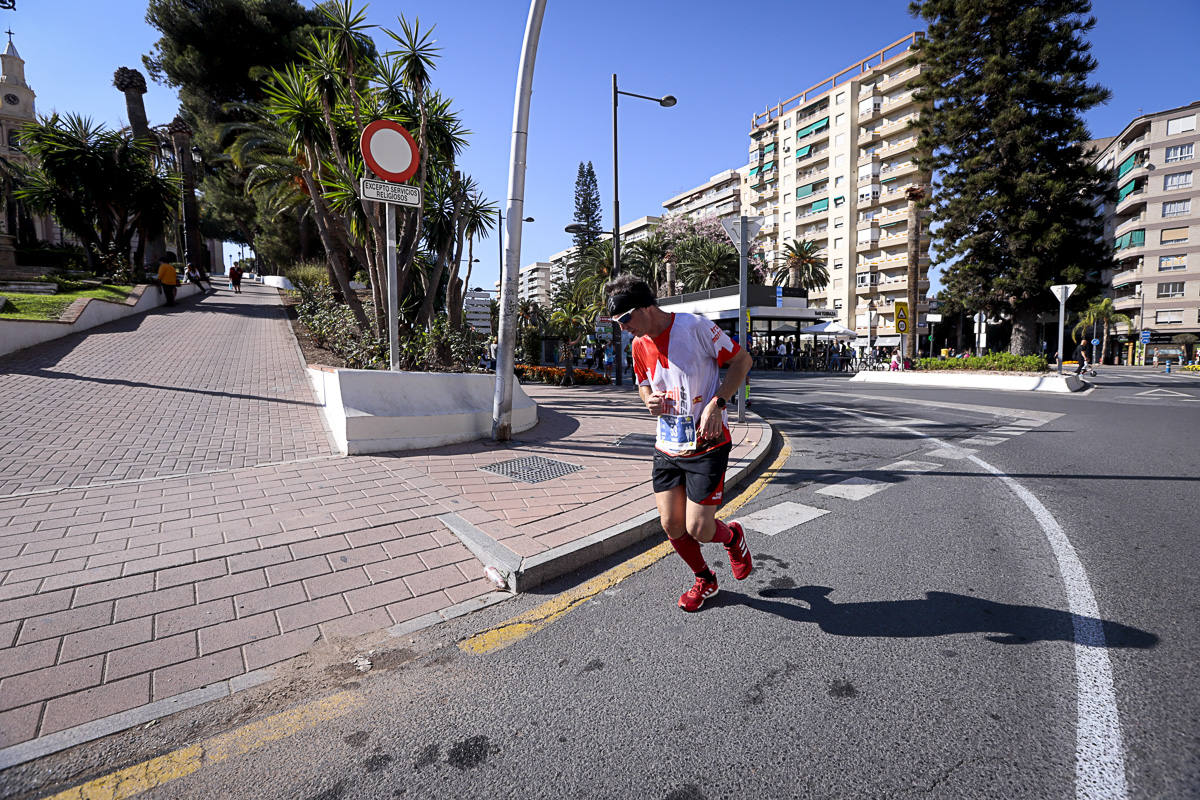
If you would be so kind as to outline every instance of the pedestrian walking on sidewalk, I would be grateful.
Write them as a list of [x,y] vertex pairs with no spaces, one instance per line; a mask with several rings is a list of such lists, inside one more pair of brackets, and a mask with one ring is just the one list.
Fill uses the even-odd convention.
[[[731,448],[726,406],[750,371],[751,357],[718,326],[703,317],[688,313],[667,313],[660,309],[647,282],[625,273],[606,284],[609,314],[633,337],[633,363],[642,402],[658,420],[652,478],[661,523],[673,547],[695,575],[694,585],[679,598],[679,608],[693,613],[718,592],[718,584],[701,551],[701,543],[718,542],[726,547],[734,577],[742,581],[754,568],[741,524],[717,520],[715,514],[723,499],[724,477]],[[727,367],[725,378],[721,381],[720,367]]]
[[172,262],[176,255],[172,252],[166,252],[159,256],[159,266],[157,276],[158,282],[165,298],[165,304],[170,307],[175,305],[178,282],[178,273]]
[[230,267],[230,269],[228,274],[233,291],[238,294],[241,294],[241,282],[243,274],[243,270],[237,266]]

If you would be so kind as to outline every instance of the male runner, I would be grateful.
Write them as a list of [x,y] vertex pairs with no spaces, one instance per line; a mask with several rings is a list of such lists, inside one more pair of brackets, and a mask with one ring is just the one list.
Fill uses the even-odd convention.
[[[754,568],[741,524],[733,521],[727,525],[714,517],[723,497],[724,480],[731,444],[727,423],[726,403],[738,390],[749,371],[753,359],[720,328],[697,314],[662,312],[647,283],[627,273],[607,283],[609,314],[634,336],[633,361],[641,399],[658,420],[652,479],[662,526],[675,550],[696,575],[694,585],[678,599],[680,608],[693,613],[718,591],[716,577],[703,558],[700,543],[717,541],[726,547],[734,577],[742,581]],[[720,379],[719,367],[728,367],[724,381]]]

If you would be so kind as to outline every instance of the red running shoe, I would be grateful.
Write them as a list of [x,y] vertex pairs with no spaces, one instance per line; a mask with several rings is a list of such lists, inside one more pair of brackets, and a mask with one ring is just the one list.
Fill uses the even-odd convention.
[[688,612],[694,612],[699,610],[706,599],[715,596],[718,591],[718,585],[714,578],[711,582],[702,576],[698,575],[693,586],[679,598],[679,607]]
[[739,522],[731,522],[727,525],[734,531],[735,537],[725,548],[730,559],[731,569],[734,577],[738,580],[743,580],[753,571],[753,560],[745,539],[744,529]]

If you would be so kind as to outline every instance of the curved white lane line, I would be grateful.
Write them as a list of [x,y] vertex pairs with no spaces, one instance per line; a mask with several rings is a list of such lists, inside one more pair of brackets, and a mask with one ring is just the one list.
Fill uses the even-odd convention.
[[[1054,554],[1063,583],[1073,621],[1074,651],[1077,691],[1076,799],[1081,800],[1128,800],[1124,747],[1114,686],[1112,666],[1096,600],[1085,570],[1071,542],[1051,512],[1026,488],[1002,471],[974,455],[967,455],[968,459],[1001,480],[1028,508],[1044,532]],[[915,429],[837,407],[775,400],[788,404],[822,408],[844,414],[873,424],[905,431],[939,445],[948,446],[946,442]]]

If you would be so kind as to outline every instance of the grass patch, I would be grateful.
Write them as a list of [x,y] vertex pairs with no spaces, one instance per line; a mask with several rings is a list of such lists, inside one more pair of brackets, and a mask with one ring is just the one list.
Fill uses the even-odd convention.
[[8,299],[12,305],[5,307],[5,311],[0,313],[0,319],[49,320],[57,320],[64,310],[76,300],[83,298],[97,298],[121,303],[132,292],[133,286],[93,285],[70,281],[58,281],[60,289],[57,294],[43,294],[4,292],[0,295]]

